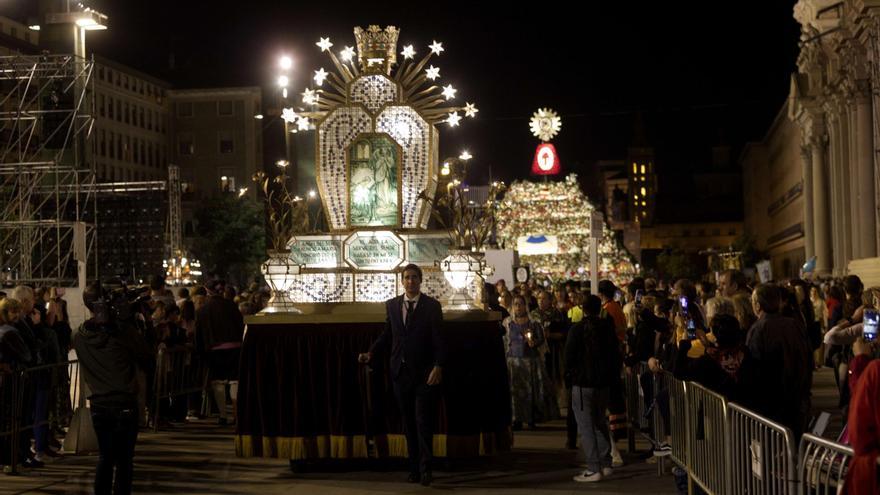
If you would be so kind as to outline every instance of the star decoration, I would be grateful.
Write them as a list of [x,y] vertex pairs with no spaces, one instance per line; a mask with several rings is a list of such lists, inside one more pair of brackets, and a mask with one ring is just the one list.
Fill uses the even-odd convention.
[[315,83],[319,86],[322,86],[324,81],[328,76],[328,73],[322,68],[318,69],[320,70],[315,71],[314,78]]
[[448,114],[448,117],[446,121],[449,125],[450,127],[454,127],[458,126],[462,118],[458,113],[457,110],[456,112],[452,112]]
[[426,70],[426,77],[432,81],[438,78],[440,74],[440,69],[432,65],[427,69]]
[[352,47],[346,46],[345,49],[340,52],[340,55],[343,61],[348,62],[352,60],[355,54],[355,50]]
[[318,101],[318,96],[314,90],[310,89],[306,89],[302,94],[303,98],[303,102],[307,104],[314,104]]
[[402,50],[401,54],[405,59],[409,59],[414,57],[416,53],[413,47],[413,45],[409,45],[405,47],[404,46],[403,52]]
[[474,118],[479,111],[476,107],[475,104],[470,103],[466,103],[464,108],[465,116],[470,118]]
[[281,116],[282,120],[289,124],[294,122],[299,117],[292,108],[283,108]]
[[433,53],[439,56],[445,49],[443,48],[442,43],[438,42],[435,39],[432,44],[429,47],[432,53]]
[[451,84],[444,87],[442,93],[446,100],[450,100],[454,98],[457,91]]
[[309,119],[305,117],[299,117],[297,121],[297,129],[302,131],[309,130],[310,126]]
[[328,51],[333,45],[334,44],[330,42],[329,36],[328,38],[320,38],[319,42],[316,43],[317,46],[320,47],[321,51]]

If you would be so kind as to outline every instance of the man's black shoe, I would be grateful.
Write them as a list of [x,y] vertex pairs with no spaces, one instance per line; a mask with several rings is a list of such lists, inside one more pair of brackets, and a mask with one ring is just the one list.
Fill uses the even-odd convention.
[[417,472],[412,472],[408,474],[407,482],[410,483],[416,483],[420,482],[420,474]]
[[421,485],[426,486],[426,487],[431,485],[432,481],[432,476],[430,472],[426,472],[421,475]]

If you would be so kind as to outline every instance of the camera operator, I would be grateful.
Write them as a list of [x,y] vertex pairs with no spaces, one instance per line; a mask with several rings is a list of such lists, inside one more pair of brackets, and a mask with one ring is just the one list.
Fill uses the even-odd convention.
[[124,296],[111,298],[97,281],[86,288],[83,294],[84,304],[92,314],[92,318],[86,321],[75,335],[73,344],[82,369],[83,376],[92,393],[88,398],[91,403],[91,416],[98,441],[100,454],[95,478],[94,489],[96,494],[127,494],[131,492],[134,449],[138,432],[138,392],[137,367],[150,368],[154,358],[149,347],[130,321],[132,305]]

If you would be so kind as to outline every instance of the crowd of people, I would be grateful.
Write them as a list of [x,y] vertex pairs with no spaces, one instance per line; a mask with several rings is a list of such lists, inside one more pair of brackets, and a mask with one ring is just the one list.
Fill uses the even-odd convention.
[[[812,373],[823,365],[832,369],[840,390],[840,406],[848,424],[840,440],[853,445],[857,456],[871,456],[878,449],[877,378],[878,347],[866,321],[875,318],[880,299],[880,287],[865,288],[856,275],[817,284],[796,278],[782,283],[751,284],[741,272],[727,269],[712,282],[680,279],[673,282],[637,277],[620,289],[607,279],[599,282],[595,296],[588,285],[573,281],[541,287],[533,281],[508,288],[504,280],[486,287],[487,306],[502,313],[503,339],[510,381],[513,429],[518,430],[560,417],[560,410],[568,409],[566,448],[576,449],[580,440],[587,467],[573,479],[590,483],[609,477],[623,462],[615,443],[626,434],[627,418],[623,376],[636,373],[646,402],[657,406],[668,422],[668,402],[654,396],[655,374],[667,372],[680,379],[696,382],[790,429],[797,440],[810,426]],[[24,469],[39,468],[60,454],[65,427],[71,415],[70,381],[65,364],[74,349],[92,394],[92,414],[99,441],[110,442],[102,424],[118,433],[121,407],[133,412],[132,454],[137,431],[154,418],[163,421],[192,420],[203,416],[203,397],[213,401],[221,425],[232,422],[227,405],[236,399],[238,362],[244,317],[265,307],[269,292],[253,284],[240,293],[220,280],[172,293],[161,277],[154,277],[148,288],[108,291],[97,284],[84,298],[93,318],[72,330],[63,289],[20,286],[0,296],[0,390],[6,391],[14,372],[27,370],[18,425],[1,424],[0,429],[20,428],[17,445],[0,436],[0,465],[8,465],[13,451]],[[204,393],[164,400],[155,412],[151,394],[159,351],[186,349],[209,370]],[[92,359],[106,352],[108,328],[131,330],[132,343],[124,345],[126,371],[110,377]],[[858,461],[851,473],[852,483],[873,479],[872,463]],[[109,455],[103,472],[130,468],[130,461]],[[651,454],[666,455],[670,448],[660,440]]]
[[[106,288],[97,283],[87,288],[83,298],[91,316],[74,330],[71,326],[63,289],[20,286],[0,295],[0,389],[3,399],[0,409],[0,433],[19,430],[17,445],[11,445],[11,435],[0,435],[0,463],[8,473],[14,453],[20,470],[38,469],[62,455],[62,444],[73,410],[68,361],[77,360],[89,391],[90,409],[104,463],[105,444],[113,440],[119,443],[120,408],[131,412],[134,431],[130,448],[138,429],[170,422],[193,420],[204,417],[203,411],[218,411],[220,424],[232,423],[228,403],[236,399],[238,355],[243,333],[243,316],[255,313],[264,307],[269,297],[268,290],[253,284],[241,292],[219,279],[202,286],[178,289],[176,295],[167,287],[163,277],[155,276],[148,286]],[[187,352],[187,366],[204,366],[209,371],[204,392],[163,399],[157,412],[153,395],[157,357],[162,352]],[[126,464],[118,455],[108,455],[118,470]],[[17,380],[18,401],[13,400],[12,380]],[[16,415],[11,409],[20,402]],[[129,448],[115,445],[116,450]]]
[[[863,334],[865,317],[875,317],[880,298],[880,287],[865,288],[856,275],[817,284],[796,278],[780,283],[750,283],[740,270],[722,271],[714,282],[680,279],[668,284],[664,280],[636,277],[621,289],[608,280],[599,281],[597,295],[592,295],[589,286],[574,281],[541,287],[534,280],[509,289],[503,280],[486,287],[488,306],[502,313],[511,389],[514,429],[556,417],[560,406],[569,410],[567,447],[574,448],[578,436],[586,459],[586,470],[574,477],[576,481],[595,482],[611,475],[622,462],[615,444],[626,428],[623,376],[643,370],[638,377],[646,402],[657,406],[668,423],[668,400],[654,396],[654,376],[667,371],[679,379],[693,381],[790,429],[797,441],[810,425],[812,375],[821,366],[832,368],[840,390],[840,405],[845,418],[849,412],[849,437],[845,432],[840,440],[857,445],[850,436],[865,428],[852,426],[853,420],[870,421],[877,409],[849,408],[861,377],[879,351],[872,334]],[[661,439],[652,454],[668,455],[670,449]],[[868,442],[875,449],[879,439]],[[867,402],[876,405],[876,395]]]

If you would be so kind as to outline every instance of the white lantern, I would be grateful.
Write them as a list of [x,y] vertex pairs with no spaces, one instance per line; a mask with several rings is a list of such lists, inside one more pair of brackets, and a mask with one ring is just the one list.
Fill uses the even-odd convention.
[[294,302],[290,296],[290,290],[295,280],[295,276],[301,272],[301,266],[293,262],[286,253],[275,253],[263,264],[261,270],[272,291],[272,295],[266,307],[259,313],[291,313],[298,314],[302,312],[294,306]]
[[452,310],[472,310],[481,309],[476,303],[468,290],[473,286],[475,280],[483,271],[482,253],[474,253],[464,250],[452,250],[449,255],[440,262],[440,268],[446,279],[453,289],[452,295],[448,298],[446,308]]

